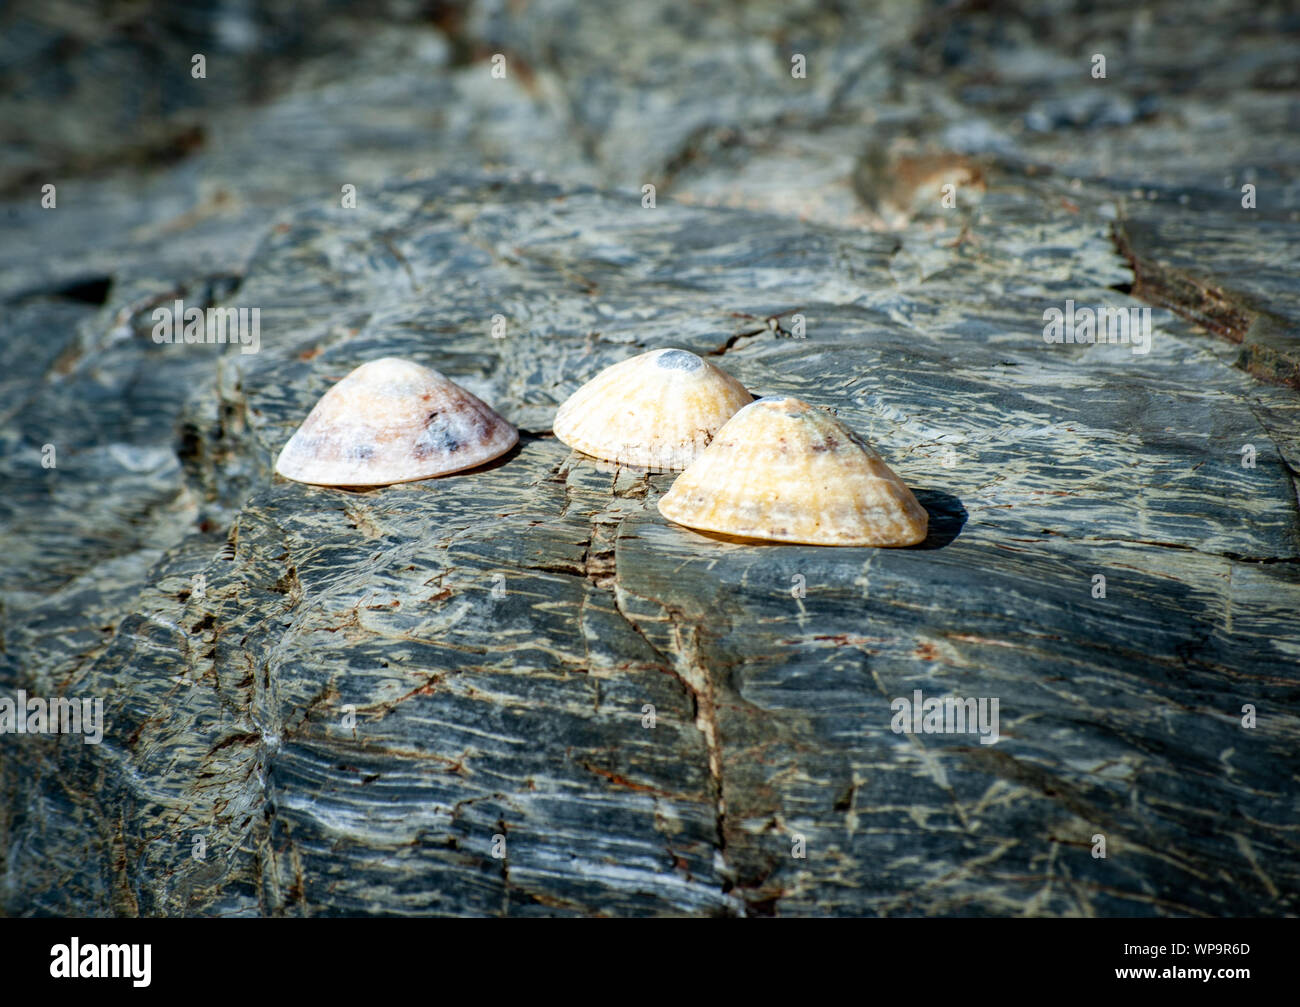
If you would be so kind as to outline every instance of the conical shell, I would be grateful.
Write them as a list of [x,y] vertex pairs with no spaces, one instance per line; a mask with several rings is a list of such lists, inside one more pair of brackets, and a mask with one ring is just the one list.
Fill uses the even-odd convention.
[[682,349],[661,349],[642,354],[606,368],[576,391],[557,411],[552,430],[565,445],[589,455],[627,465],[677,470],[685,468],[704,450],[720,428],[752,398],[740,382],[702,358]]
[[437,371],[406,360],[391,357],[374,360],[356,368],[324,394],[279,455],[275,471],[291,480],[323,486],[376,486],[421,479],[476,467],[509,451],[519,440],[515,428],[479,399]]
[[820,545],[865,546],[902,546],[920,543],[927,535],[928,515],[904,484],[864,440],[826,412],[792,397],[764,397],[743,408],[719,432],[711,444],[658,502],[659,511],[672,521],[693,528],[740,537]]

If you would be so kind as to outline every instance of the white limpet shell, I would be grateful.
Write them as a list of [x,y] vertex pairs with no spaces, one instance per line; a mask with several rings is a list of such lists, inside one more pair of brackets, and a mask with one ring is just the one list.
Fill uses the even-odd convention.
[[325,393],[281,451],[275,472],[298,482],[334,487],[377,486],[422,479],[476,467],[504,454],[518,442],[518,431],[484,402],[437,371],[406,360],[391,357],[374,360],[356,368]]
[[722,370],[690,351],[670,348],[650,351],[606,368],[581,387],[560,406],[552,426],[555,434],[564,444],[588,455],[626,465],[673,470],[684,469],[706,448],[719,429],[752,398],[742,384]]
[[711,444],[658,502],[660,513],[686,527],[742,538],[832,546],[907,546],[925,540],[929,516],[911,492],[866,441],[829,414],[793,397],[762,397],[739,411],[718,433]]

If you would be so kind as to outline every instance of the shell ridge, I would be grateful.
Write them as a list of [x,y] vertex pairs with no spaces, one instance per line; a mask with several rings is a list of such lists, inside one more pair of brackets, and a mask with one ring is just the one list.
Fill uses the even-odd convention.
[[832,545],[912,545],[925,539],[929,517],[906,485],[867,443],[838,419],[792,397],[758,400],[741,409],[718,433],[711,444],[657,503],[666,518],[690,527],[747,538]]
[[449,474],[482,465],[511,449],[518,441],[518,431],[485,402],[438,371],[400,358],[385,357],[360,365],[326,391],[282,449],[276,463],[276,472],[295,481],[327,486],[380,486]]

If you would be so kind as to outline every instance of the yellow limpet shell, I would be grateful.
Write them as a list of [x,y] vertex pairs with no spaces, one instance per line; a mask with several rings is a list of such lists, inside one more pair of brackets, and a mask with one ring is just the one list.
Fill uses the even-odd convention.
[[925,540],[929,516],[911,492],[866,441],[829,414],[793,397],[762,397],[739,411],[718,433],[711,444],[657,503],[666,518],[687,527],[736,537],[818,545],[849,546],[907,546]]
[[516,429],[481,400],[439,372],[407,360],[385,357],[360,365],[325,393],[284,447],[276,463],[276,473],[299,482],[325,486],[378,486],[428,478],[479,466],[509,451],[519,441]]
[[582,386],[559,407],[553,425],[555,436],[566,445],[585,454],[626,465],[676,470],[685,468],[704,450],[720,428],[742,407],[753,400],[744,386],[721,369],[690,351],[672,348],[651,351],[610,366]]

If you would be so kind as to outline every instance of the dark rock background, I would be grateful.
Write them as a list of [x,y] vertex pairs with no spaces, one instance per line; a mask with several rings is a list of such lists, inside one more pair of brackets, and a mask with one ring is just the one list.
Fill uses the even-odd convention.
[[[105,740],[0,735],[0,905],[7,914],[1293,915],[1300,911],[1300,561],[1296,474],[1300,469],[1300,16],[1282,3],[459,4],[23,3],[0,11],[2,242],[0,246],[0,693],[104,698]],[[555,405],[604,365],[667,344],[711,354],[757,393],[787,392],[827,406],[871,440],[932,513],[930,541],[903,551],[736,545],[667,524],[653,506],[673,476],[616,469],[570,453],[548,431]],[[446,371],[521,427],[521,447],[486,470],[364,493],[308,488],[272,476],[273,457],[319,395],[353,366],[379,355],[403,355]],[[153,343],[151,310],[174,301],[261,309],[261,352]],[[1002,739],[892,733],[890,701],[913,693],[999,698]],[[1044,343],[1044,309],[1153,305],[1152,351]],[[957,207],[940,206],[943,182],[958,184]]]

